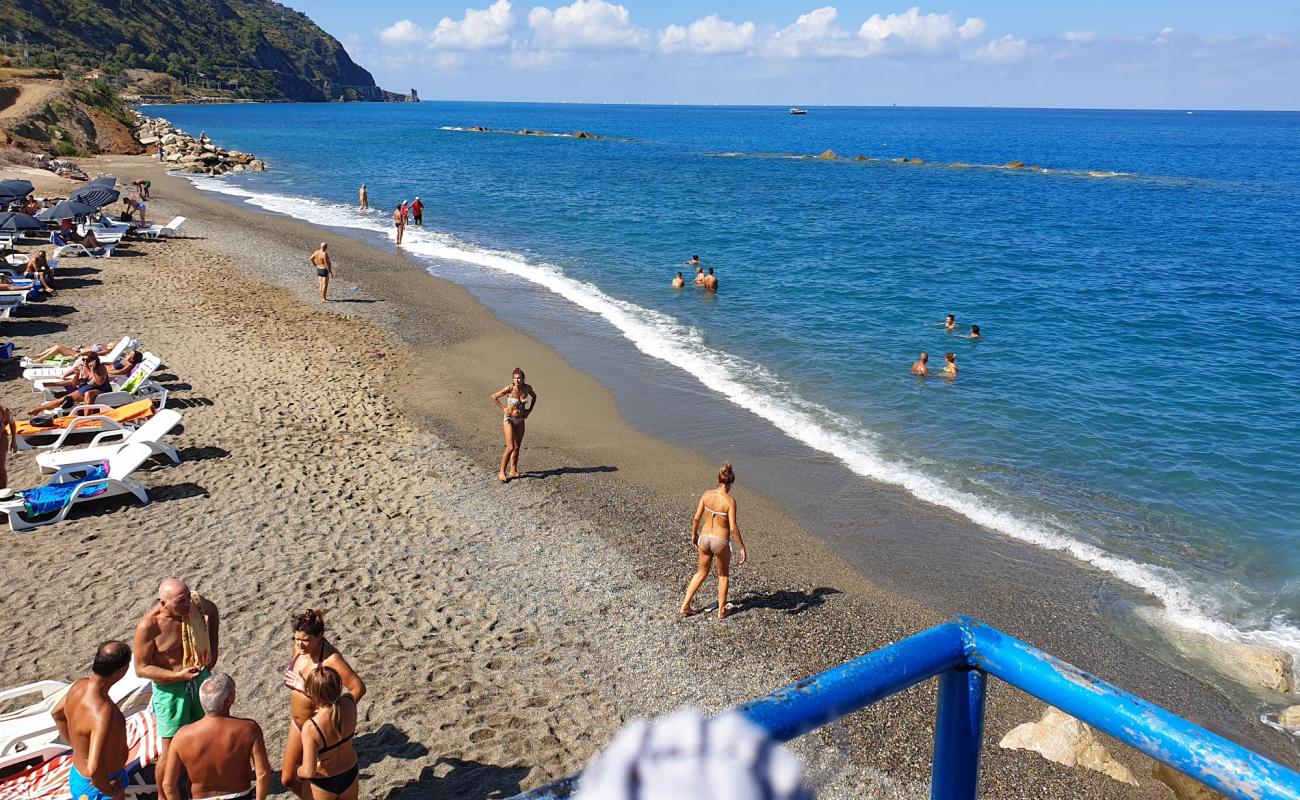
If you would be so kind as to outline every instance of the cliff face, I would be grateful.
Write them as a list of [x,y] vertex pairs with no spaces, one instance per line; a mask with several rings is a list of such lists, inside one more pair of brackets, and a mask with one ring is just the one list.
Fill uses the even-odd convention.
[[354,63],[341,44],[303,14],[268,0],[24,0],[17,3],[0,3],[0,28],[11,42],[21,36],[30,51],[33,66],[56,67],[77,64],[114,71],[132,67],[166,73],[190,86],[191,93],[261,100],[289,100],[302,101],[390,99],[375,84],[369,72]]

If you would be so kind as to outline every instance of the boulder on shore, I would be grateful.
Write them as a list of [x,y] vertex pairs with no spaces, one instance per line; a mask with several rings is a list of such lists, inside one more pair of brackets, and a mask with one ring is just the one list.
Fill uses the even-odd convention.
[[1209,635],[1181,628],[1176,628],[1159,618],[1156,609],[1139,608],[1136,614],[1157,629],[1184,656],[1207,664],[1223,675],[1251,687],[1259,687],[1284,695],[1292,695],[1296,690],[1293,659],[1287,651],[1262,645],[1220,641]]
[[1129,768],[1113,759],[1089,726],[1053,707],[1049,707],[1038,722],[1025,723],[1014,728],[1003,737],[998,746],[1006,749],[1032,750],[1050,761],[1072,767],[1078,766],[1102,773],[1118,781],[1134,786],[1139,785]]
[[1157,761],[1152,770],[1152,776],[1171,789],[1177,800],[1228,800],[1225,796],[1209,788],[1176,770]]

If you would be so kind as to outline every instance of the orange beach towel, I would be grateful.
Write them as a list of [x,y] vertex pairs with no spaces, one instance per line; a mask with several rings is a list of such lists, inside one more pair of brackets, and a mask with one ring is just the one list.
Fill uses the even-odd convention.
[[[152,400],[138,400],[131,403],[109,411],[101,415],[122,424],[146,420],[154,415]],[[67,416],[54,419],[52,425],[47,427],[40,427],[32,425],[29,421],[24,420],[16,422],[16,431],[18,436],[28,436],[56,432],[71,425],[73,421],[81,418],[76,416]],[[87,426],[85,430],[92,431],[96,429],[92,426]]]

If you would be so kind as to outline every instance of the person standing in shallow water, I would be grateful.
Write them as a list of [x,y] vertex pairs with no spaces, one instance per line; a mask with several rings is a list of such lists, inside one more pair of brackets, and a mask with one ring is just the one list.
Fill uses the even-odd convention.
[[683,288],[685,285],[685,281],[682,272],[678,271],[675,276],[671,283],[672,288]]
[[946,363],[942,370],[943,377],[950,379],[955,379],[958,374],[958,369],[956,363],[956,355],[950,352],[945,355]]
[[327,250],[327,243],[322,242],[318,250],[312,254],[310,261],[315,268],[318,279],[320,300],[328,303],[327,293],[330,280],[332,276],[332,263]]
[[747,552],[737,523],[737,503],[730,493],[730,488],[735,479],[732,463],[727,461],[717,475],[718,484],[715,489],[704,492],[700,499],[692,521],[691,544],[698,554],[697,570],[690,582],[680,610],[681,617],[688,617],[698,612],[692,607],[693,598],[708,575],[715,559],[717,563],[718,583],[718,618],[724,620],[731,608],[727,600],[729,589],[729,573],[732,539],[739,548],[739,564],[747,563]]
[[393,214],[393,219],[396,229],[396,244],[401,246],[406,222],[403,205],[400,204],[395,207]]
[[362,183],[359,189],[359,208],[362,210],[368,210],[368,196],[366,184]]
[[706,291],[710,293],[716,293],[718,290],[718,280],[714,273],[713,268],[708,268],[707,273],[703,281],[703,285]]
[[911,366],[911,372],[915,375],[925,377],[929,375],[928,366],[928,352],[921,352],[917,361]]
[[[536,409],[537,395],[531,386],[526,383],[523,371],[517,367],[512,371],[512,383],[491,396],[493,403],[504,413],[502,426],[505,443],[499,474],[499,481],[505,483],[511,478],[523,477],[518,470],[519,454],[525,432],[525,419]],[[506,470],[509,465],[510,471],[508,477]]]

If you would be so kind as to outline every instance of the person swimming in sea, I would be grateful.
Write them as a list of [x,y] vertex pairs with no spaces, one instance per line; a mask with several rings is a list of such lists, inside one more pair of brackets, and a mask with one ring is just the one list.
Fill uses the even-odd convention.
[[920,352],[919,359],[911,366],[911,372],[915,375],[925,377],[929,376],[928,365],[928,353],[924,352]]
[[958,369],[956,363],[956,355],[951,352],[945,354],[946,363],[942,370],[943,377],[949,379],[955,379],[958,374]]
[[683,262],[688,266],[697,267],[701,266],[700,256],[694,254],[689,261]]
[[725,619],[732,606],[727,601],[729,589],[729,574],[732,540],[739,549],[739,565],[747,562],[747,553],[737,522],[737,506],[735,498],[729,492],[735,478],[732,464],[728,460],[717,474],[717,488],[703,492],[692,520],[691,545],[697,554],[697,570],[690,582],[679,613],[684,618],[698,612],[692,607],[693,598],[708,575],[715,560],[717,564],[718,584],[718,619]]
[[937,324],[942,324],[946,333],[950,333],[954,331],[956,327],[955,316],[954,314],[947,314],[944,323],[934,323]]
[[[525,432],[525,420],[535,409],[537,402],[537,395],[531,386],[525,382],[525,373],[517,366],[512,373],[512,383],[491,396],[492,401],[503,414],[502,428],[505,441],[505,447],[498,476],[500,482],[505,483],[511,478],[523,477],[518,470],[519,454]],[[508,477],[506,472],[508,465],[511,470]]]
[[685,281],[682,272],[678,271],[671,283],[672,288],[683,288],[685,285]]
[[959,334],[958,338],[981,339],[980,328],[978,325],[972,325],[969,334]]

